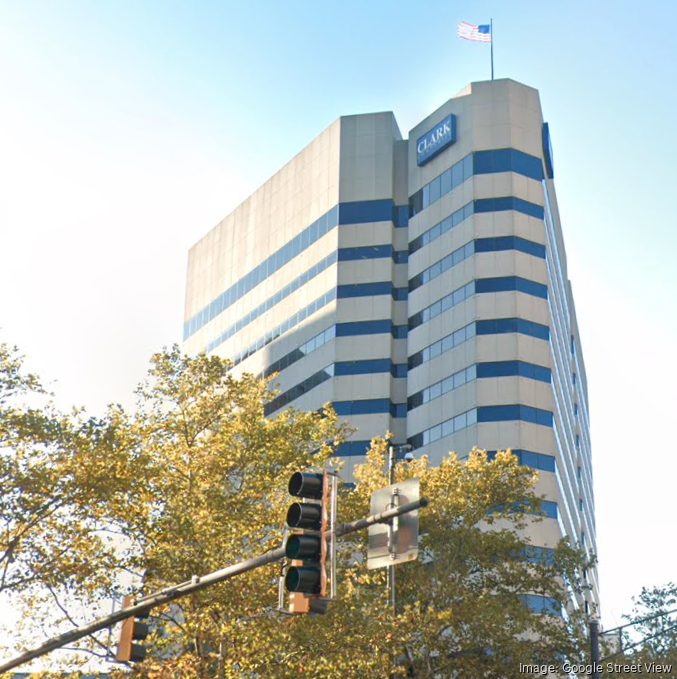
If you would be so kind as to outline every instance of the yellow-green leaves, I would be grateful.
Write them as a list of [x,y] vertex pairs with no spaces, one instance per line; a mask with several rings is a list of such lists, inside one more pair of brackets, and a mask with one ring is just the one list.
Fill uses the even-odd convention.
[[[1,443],[0,474],[7,491],[0,499],[0,587],[26,592],[41,611],[49,600],[95,602],[115,591],[134,589],[148,593],[280,547],[288,498],[287,485],[291,472],[331,464],[332,446],[346,434],[333,412],[305,413],[288,408],[273,418],[264,417],[264,404],[272,397],[269,384],[250,375],[234,378],[227,361],[203,355],[188,358],[175,347],[153,356],[147,381],[137,390],[138,404],[134,413],[113,406],[101,419],[15,405],[13,400],[38,388],[8,353],[0,364]],[[519,662],[557,663],[562,656],[581,657],[580,613],[571,610],[568,622],[558,616],[533,612],[524,602],[535,595],[554,611],[583,589],[580,576],[585,561],[565,542],[548,551],[529,545],[522,530],[538,520],[539,499],[533,494],[537,474],[508,453],[499,453],[490,462],[482,451],[472,450],[464,460],[451,453],[433,468],[425,457],[396,465],[396,479],[419,478],[430,505],[420,513],[420,560],[396,567],[397,612],[389,604],[385,570],[366,570],[366,532],[340,541],[338,599],[322,617],[282,615],[276,611],[279,566],[254,570],[153,612],[160,617],[150,641],[150,659],[133,669],[136,675],[151,678],[285,678],[341,679],[397,676],[470,678],[519,676]],[[339,520],[345,523],[369,514],[371,492],[388,485],[386,469],[388,438],[374,440],[365,461],[354,468],[355,489],[340,493]]]

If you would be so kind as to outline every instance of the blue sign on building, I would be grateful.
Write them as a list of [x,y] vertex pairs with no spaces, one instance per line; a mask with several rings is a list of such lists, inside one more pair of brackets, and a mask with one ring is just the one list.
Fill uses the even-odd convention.
[[417,141],[417,165],[422,166],[431,159],[456,141],[456,115],[450,114],[431,130],[422,136]]

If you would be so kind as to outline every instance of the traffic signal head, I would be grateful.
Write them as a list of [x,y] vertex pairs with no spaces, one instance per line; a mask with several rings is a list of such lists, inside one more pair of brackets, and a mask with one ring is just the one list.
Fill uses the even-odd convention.
[[[138,662],[142,661],[146,658],[147,652],[146,646],[132,642],[145,640],[149,634],[149,624],[143,621],[148,618],[150,611],[146,610],[123,620],[118,645],[116,656],[116,660],[123,662]],[[123,609],[132,605],[132,596],[125,596],[123,599]]]
[[291,563],[286,572],[285,581],[286,589],[291,592],[292,612],[309,612],[310,608],[309,598],[325,596],[327,579],[325,565],[327,554],[327,543],[329,487],[327,473],[297,472],[291,476],[289,483],[289,494],[302,498],[302,502],[295,502],[289,508],[287,514],[287,524],[294,532],[289,535],[286,543],[285,552]]
[[321,595],[321,588],[322,580],[320,567],[315,566],[290,566],[285,577],[285,585],[288,591],[293,592],[299,592],[304,594],[317,595]]

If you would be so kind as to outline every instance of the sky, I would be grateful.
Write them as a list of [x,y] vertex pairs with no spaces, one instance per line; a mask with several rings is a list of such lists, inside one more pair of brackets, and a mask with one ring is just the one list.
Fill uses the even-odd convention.
[[603,625],[615,628],[641,588],[677,580],[673,557],[675,457],[673,453],[677,374],[677,221],[671,207],[677,168],[676,85],[677,43],[661,28],[676,25],[677,5],[663,0],[598,2],[383,0],[263,0],[248,3],[225,0],[0,0],[0,340],[19,346],[29,365],[56,393],[61,407],[83,406],[94,415],[111,402],[131,406],[134,387],[143,378],[151,353],[181,340],[188,249],[339,115],[394,110],[403,134],[468,83],[490,78],[490,47],[457,39],[454,28],[459,21],[481,24],[493,19],[495,77],[508,77],[537,88],[552,137],[556,186],[589,386]]

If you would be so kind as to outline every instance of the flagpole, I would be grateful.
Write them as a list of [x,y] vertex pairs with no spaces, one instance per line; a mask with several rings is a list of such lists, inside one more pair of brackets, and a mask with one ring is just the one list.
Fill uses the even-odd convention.
[[491,80],[494,81],[494,68],[493,49],[494,45],[493,24],[493,19],[490,19],[490,33],[491,43],[490,41],[491,49]]

